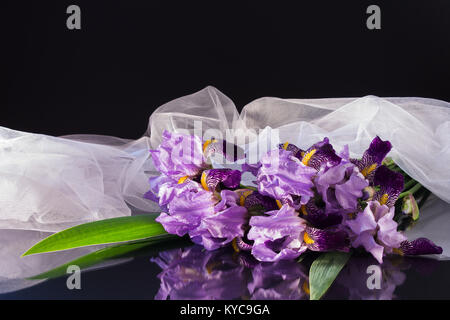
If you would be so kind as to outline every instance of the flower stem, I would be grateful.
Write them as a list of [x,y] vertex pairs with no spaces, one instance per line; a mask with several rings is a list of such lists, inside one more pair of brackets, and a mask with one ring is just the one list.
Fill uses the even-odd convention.
[[412,179],[411,180],[407,182],[404,186],[404,190],[406,190],[410,188],[416,184],[417,182],[416,180]]
[[399,195],[398,199],[400,199],[409,194],[413,194],[421,188],[423,186],[419,183],[418,183],[412,187],[412,188],[407,191],[403,192]]

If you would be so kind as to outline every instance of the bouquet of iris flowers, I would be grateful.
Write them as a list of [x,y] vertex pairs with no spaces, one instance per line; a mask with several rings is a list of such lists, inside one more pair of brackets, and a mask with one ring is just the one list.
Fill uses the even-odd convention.
[[[303,150],[287,141],[262,156],[257,163],[244,163],[237,166],[236,147],[218,139],[202,140],[199,136],[163,131],[161,146],[150,151],[154,166],[160,174],[149,179],[149,190],[144,197],[159,204],[161,213],[156,215],[141,215],[103,220],[74,227],[55,234],[37,244],[29,250],[24,255],[102,243],[156,241],[187,236],[193,242],[211,251],[228,246],[237,252],[245,251],[261,262],[301,259],[309,252],[325,253],[313,262],[309,275],[312,298],[321,298],[354,251],[367,251],[381,264],[385,255],[409,255],[442,254],[442,249],[427,238],[407,239],[402,231],[414,224],[419,217],[419,208],[430,192],[405,173],[387,156],[392,147],[390,142],[375,137],[360,159],[350,158],[348,145],[338,153],[326,138]],[[219,157],[234,160],[234,168],[216,168],[212,159]],[[250,177],[250,183],[243,184],[243,175]]]
[[[55,137],[19,132],[4,128],[0,132],[4,153],[0,167],[5,174],[2,191],[4,204],[0,208],[0,227],[56,232],[28,249],[23,256],[88,246],[116,244],[71,262],[82,266],[151,244],[160,251],[167,245],[178,248],[185,242],[194,243],[206,252],[229,251],[236,257],[245,256],[260,264],[298,263],[307,264],[308,294],[311,299],[319,299],[325,293],[352,255],[372,257],[381,264],[387,255],[394,257],[431,254],[445,256],[449,246],[447,238],[449,190],[449,133],[450,106],[447,102],[418,98],[380,98],[376,97],[324,99],[293,99],[261,98],[250,103],[239,113],[231,100],[214,88],[208,87],[196,93],[174,100],[160,107],[151,115],[147,133],[136,141],[113,137],[82,135]],[[66,273],[63,267],[39,275],[38,279]],[[423,206],[431,192],[439,198],[429,202],[432,206]]]

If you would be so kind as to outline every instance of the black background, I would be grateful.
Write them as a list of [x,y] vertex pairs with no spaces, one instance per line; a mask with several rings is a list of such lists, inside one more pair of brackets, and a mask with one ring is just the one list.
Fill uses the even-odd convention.
[[[262,96],[276,96],[286,98],[353,97],[371,94],[381,96],[421,96],[450,101],[449,87],[450,69],[450,2],[446,0],[418,1],[414,0],[378,1],[347,0],[343,1],[296,1],[290,2],[270,1],[162,1],[150,0],[104,1],[10,1],[2,11],[2,52],[7,55],[2,59],[2,77],[6,75],[6,95],[2,95],[0,125],[20,130],[56,135],[77,133],[104,134],[137,139],[146,129],[149,116],[155,108],[168,101],[199,90],[208,85],[213,85],[230,97],[240,110],[246,103]],[[81,7],[82,30],[68,30],[66,26],[66,7],[74,3]],[[372,3],[381,7],[381,30],[368,30],[366,26],[366,9]]]

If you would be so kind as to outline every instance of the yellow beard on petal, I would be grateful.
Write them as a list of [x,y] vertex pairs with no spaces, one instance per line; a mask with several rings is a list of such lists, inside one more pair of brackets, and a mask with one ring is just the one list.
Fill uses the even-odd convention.
[[389,198],[388,194],[384,193],[386,194],[383,194],[379,201],[381,205],[382,205],[386,204]]
[[377,163],[373,164],[369,166],[364,168],[361,172],[361,174],[365,177],[366,177],[373,171],[377,168],[377,164],[375,164]]
[[307,166],[312,157],[317,151],[316,149],[313,149],[311,150],[304,155],[301,162],[306,166]]
[[201,176],[201,184],[203,188],[207,191],[209,191],[209,188],[206,182],[207,174],[206,176],[206,171],[204,171]]
[[285,150],[287,150],[287,148],[289,144],[289,142],[286,142],[284,143],[282,148]]
[[189,176],[183,176],[185,177],[181,177],[178,181],[177,183],[180,184],[184,183],[187,178],[188,180]]
[[313,244],[314,242],[314,240],[306,233],[308,232],[304,232],[303,239],[306,244]]
[[280,210],[282,207],[282,203],[278,200],[276,200],[276,203]]

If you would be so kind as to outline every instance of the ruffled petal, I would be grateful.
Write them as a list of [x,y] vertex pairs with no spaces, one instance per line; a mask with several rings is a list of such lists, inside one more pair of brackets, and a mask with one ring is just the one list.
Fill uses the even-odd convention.
[[195,243],[203,245],[208,250],[214,250],[231,242],[235,238],[244,236],[244,231],[243,227],[247,212],[246,208],[235,205],[208,217],[203,218],[199,227],[189,233],[192,239]]
[[175,186],[167,189],[167,193],[170,193],[170,200],[167,204],[168,212],[166,213],[163,212],[156,220],[161,223],[167,232],[181,236],[196,228],[200,225],[201,219],[215,213],[213,194],[202,189],[197,183],[191,181],[183,184],[178,184]]
[[373,235],[369,232],[365,232],[361,234],[353,241],[352,246],[356,248],[362,246],[366,249],[365,250],[372,254],[373,257],[381,264],[383,261],[384,247],[378,244],[374,239]]
[[302,246],[302,241],[299,236],[304,230],[306,226],[306,221],[298,217],[294,209],[285,204],[280,210],[276,211],[268,212],[269,216],[255,216],[250,219],[250,224],[251,228],[247,235],[247,238],[254,241],[252,252],[256,259],[263,261],[276,261],[282,259],[291,259],[296,257],[306,250],[306,247]]
[[374,232],[375,231],[377,227],[377,223],[374,216],[372,212],[373,206],[371,207],[370,202],[362,212],[358,213],[356,218],[352,220],[348,220],[347,219],[346,224],[351,230],[351,231],[357,235],[361,234],[368,231],[370,232]]
[[171,133],[165,130],[162,137],[162,142],[156,150],[150,150],[152,159],[155,167],[158,171],[177,181],[181,178],[187,176],[191,177],[198,175],[201,171],[207,167],[203,153],[203,147],[202,140],[196,136],[177,133]]
[[357,174],[352,174],[349,179],[345,182],[341,184],[337,184],[335,187],[335,192],[336,198],[339,203],[344,210],[353,210],[357,209],[358,203],[357,199],[363,197],[363,189],[368,186],[368,181],[361,176]]
[[272,151],[261,158],[261,167],[258,172],[257,179],[259,192],[264,195],[273,197],[278,200],[283,200],[287,199],[293,202],[292,195],[302,196],[302,203],[306,203],[313,194],[312,189],[313,185],[312,178],[316,172],[313,168],[308,167],[304,165],[296,158],[292,156],[290,152],[281,149]]

